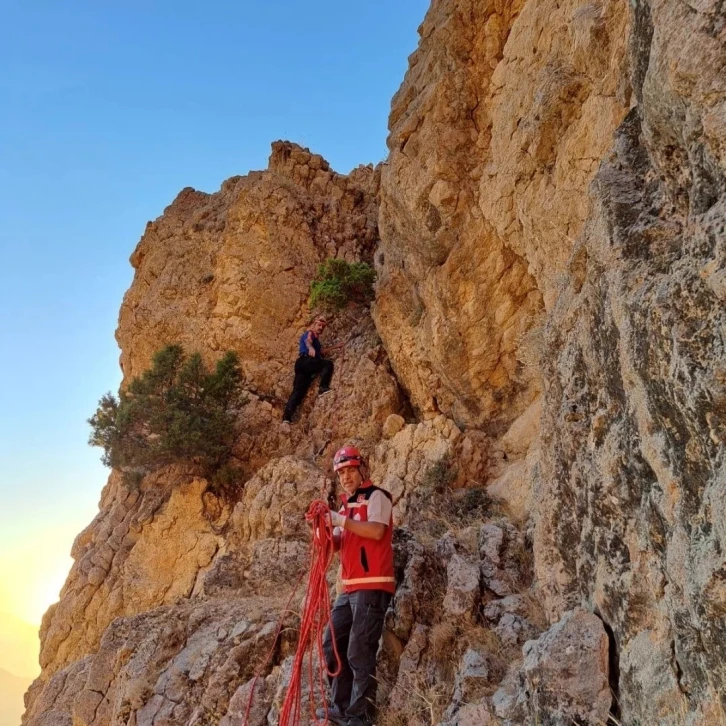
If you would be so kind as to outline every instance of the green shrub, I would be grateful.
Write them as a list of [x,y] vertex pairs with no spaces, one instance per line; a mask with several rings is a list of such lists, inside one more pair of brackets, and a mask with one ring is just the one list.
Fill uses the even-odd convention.
[[155,354],[151,368],[132,380],[127,389],[120,392],[119,398],[107,392],[100,400],[97,411],[88,421],[92,429],[88,444],[103,448],[102,460],[105,465],[122,471],[129,482],[171,463],[187,461],[199,465],[204,475],[209,476],[226,464],[236,439],[236,412],[244,400],[241,389],[242,379],[236,354],[230,351],[218,362],[213,372],[207,371],[198,352],[187,357],[179,345],[169,345]]
[[311,308],[321,308],[333,310],[339,310],[343,308],[350,302],[366,303],[371,301],[374,295],[373,286],[375,279],[375,272],[371,266],[364,262],[349,263],[343,260],[330,258],[318,266],[316,275],[311,283],[309,304]]
[[446,454],[432,464],[428,466],[423,475],[421,483],[423,490],[429,494],[441,494],[448,490],[449,485],[456,479],[457,471],[452,462],[450,455]]

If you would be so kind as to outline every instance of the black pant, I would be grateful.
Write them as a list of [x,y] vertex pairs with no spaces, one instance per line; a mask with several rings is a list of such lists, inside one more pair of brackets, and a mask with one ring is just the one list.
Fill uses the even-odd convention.
[[[341,662],[341,673],[336,677],[330,678],[331,696],[332,703],[354,723],[366,723],[372,716],[372,705],[375,699],[376,681],[374,677],[377,651],[383,627],[384,617],[392,596],[387,592],[379,590],[360,590],[347,594],[342,594],[336,599],[331,615],[336,646]],[[323,648],[328,671],[335,672],[337,665],[330,628],[324,633]]]
[[284,420],[291,420],[295,411],[303,400],[315,376],[320,374],[319,386],[321,390],[329,387],[333,374],[334,366],[331,360],[318,357],[299,356],[295,364],[295,375],[293,385],[293,390],[286,404],[283,417]]

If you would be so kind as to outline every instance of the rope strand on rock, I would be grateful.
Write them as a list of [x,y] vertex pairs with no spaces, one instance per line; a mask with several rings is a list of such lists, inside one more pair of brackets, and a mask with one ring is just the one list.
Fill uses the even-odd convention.
[[[333,631],[330,600],[326,576],[335,552],[332,527],[327,504],[320,500],[315,500],[304,517],[311,523],[313,531],[308,582],[301,619],[299,639],[293,662],[290,681],[280,713],[278,726],[298,726],[301,722],[302,698],[302,680],[305,654],[309,653],[308,663],[309,703],[312,723],[322,726],[329,724],[325,694],[325,675],[332,677],[339,675],[342,665]],[[261,674],[271,661],[284,622],[282,616],[271,649],[265,662],[254,678],[244,719],[243,726],[248,726],[256,684]],[[328,671],[323,652],[323,639],[326,626],[330,627],[337,666],[334,672]],[[322,721],[317,718],[315,711],[316,694],[326,711]],[[295,585],[284,612],[288,611],[293,598],[305,573],[304,570]],[[316,670],[314,663],[316,653],[320,664]]]

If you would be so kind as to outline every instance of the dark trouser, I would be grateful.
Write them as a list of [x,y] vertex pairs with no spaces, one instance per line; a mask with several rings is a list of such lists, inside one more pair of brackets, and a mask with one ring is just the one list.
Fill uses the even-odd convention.
[[286,420],[291,420],[295,411],[303,400],[315,376],[320,374],[319,388],[324,389],[329,387],[333,375],[334,365],[332,361],[324,358],[305,356],[299,356],[295,364],[295,375],[293,385],[293,390],[286,404],[283,417]]
[[[354,723],[365,723],[371,717],[376,688],[375,671],[377,650],[383,627],[384,616],[392,596],[387,592],[379,590],[360,590],[342,594],[336,599],[331,616],[336,645],[341,662],[341,672],[337,677],[329,678],[332,703]],[[337,665],[330,629],[326,628],[323,646],[328,671],[335,672]]]

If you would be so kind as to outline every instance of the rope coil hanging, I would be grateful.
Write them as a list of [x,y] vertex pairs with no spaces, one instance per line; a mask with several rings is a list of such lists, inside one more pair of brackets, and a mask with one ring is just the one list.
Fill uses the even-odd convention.
[[[319,499],[311,504],[304,518],[312,525],[313,533],[310,556],[309,576],[301,618],[299,639],[293,662],[290,681],[280,713],[278,726],[300,726],[302,710],[302,683],[305,655],[308,654],[307,673],[309,688],[310,721],[318,726],[325,726],[330,723],[327,714],[327,700],[325,696],[325,676],[336,677],[343,666],[338,652],[331,619],[331,606],[326,576],[335,552],[332,527],[327,504]],[[283,624],[282,616],[271,649],[265,662],[253,681],[245,715],[243,726],[248,726],[256,684],[262,673],[271,661]],[[323,652],[323,638],[326,625],[330,627],[337,666],[335,672],[328,671]],[[318,699],[326,710],[324,720],[318,719],[315,712],[315,703]],[[287,612],[305,572],[303,570],[283,611]],[[314,663],[316,653],[318,658],[318,669]]]

